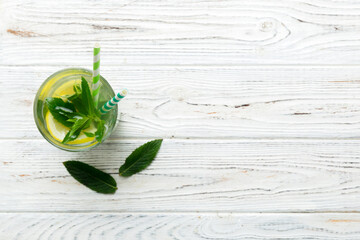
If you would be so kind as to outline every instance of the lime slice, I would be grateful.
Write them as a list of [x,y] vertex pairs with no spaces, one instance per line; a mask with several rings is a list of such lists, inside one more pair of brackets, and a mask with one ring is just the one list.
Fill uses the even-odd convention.
[[[55,139],[61,143],[67,133],[70,129],[57,121],[50,112],[47,112],[45,119],[46,121],[47,128],[51,136]],[[90,137],[86,136],[83,132],[81,132],[78,138],[66,144],[82,144],[94,141],[94,137]],[[84,131],[93,133],[97,130],[92,122],[88,129],[84,129]]]

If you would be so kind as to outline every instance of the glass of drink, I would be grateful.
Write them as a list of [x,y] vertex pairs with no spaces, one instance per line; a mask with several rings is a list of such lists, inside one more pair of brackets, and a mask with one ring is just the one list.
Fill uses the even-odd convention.
[[[111,111],[106,112],[106,114],[101,114],[97,109],[102,106],[115,96],[114,91],[106,80],[100,76],[100,90],[98,96],[98,103],[93,113],[87,115],[79,108],[83,108],[88,111],[87,106],[90,100],[83,96],[82,90],[84,92],[82,78],[86,80],[91,88],[92,78],[92,71],[87,69],[79,68],[68,68],[57,72],[50,76],[41,86],[36,95],[34,103],[34,116],[37,127],[45,139],[53,145],[61,149],[69,151],[83,151],[88,150],[98,145],[107,138],[108,138],[113,131],[116,124],[118,114],[118,106],[110,103],[111,107]],[[79,125],[81,130],[73,131],[71,135],[71,131]],[[101,141],[98,141],[98,133],[102,131]],[[55,103],[59,105],[51,105]]]

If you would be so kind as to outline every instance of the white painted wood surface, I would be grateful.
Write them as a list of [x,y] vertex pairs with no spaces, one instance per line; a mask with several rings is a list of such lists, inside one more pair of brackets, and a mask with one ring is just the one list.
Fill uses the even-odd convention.
[[[31,211],[60,212],[73,211],[80,212],[96,211],[117,212],[250,212],[357,212],[360,207],[359,194],[360,143],[356,140],[175,140],[168,139],[164,141],[162,148],[155,161],[147,170],[130,178],[123,178],[117,175],[119,167],[132,150],[148,140],[112,140],[95,150],[85,153],[70,153],[55,149],[44,140],[15,140],[1,141],[2,151],[5,160],[1,163],[2,171],[0,186],[0,211],[27,212]],[[83,161],[112,174],[118,183],[118,192],[113,195],[103,195],[95,193],[79,184],[67,173],[61,162],[71,159]]]
[[245,0],[241,1],[231,0],[226,1],[172,0],[165,1],[127,0],[122,1],[114,0],[103,2],[81,0],[77,1],[65,0],[58,2],[43,0],[3,0],[1,17],[4,24],[1,28],[4,33],[3,42],[3,63],[7,65],[79,65],[87,62],[94,41],[101,41],[103,48],[102,62],[105,66],[126,64],[147,65],[169,65],[218,64],[222,65],[245,64],[356,64],[359,60],[360,2],[352,0],[337,1],[319,0],[289,0],[285,1],[271,0]]
[[[360,114],[360,22],[360,1],[286,0],[199,1],[159,0],[90,1],[0,0],[0,97],[2,108],[0,116],[0,239],[313,239],[360,239]],[[33,121],[32,110],[33,99],[40,84],[52,73],[66,67],[91,67],[91,48],[96,40],[102,44],[102,74],[116,90],[127,86],[131,94],[122,102],[119,126],[109,141],[85,154],[64,152],[54,148],[41,137]],[[118,182],[119,189],[115,195],[95,194],[70,177],[61,163],[70,159],[82,160],[112,174]],[[153,138],[165,138],[164,143],[156,160],[146,171],[127,179],[117,177],[117,170],[132,149]]]
[[[113,138],[152,138],[157,137],[172,138],[229,138],[233,139],[244,138],[357,138],[359,135],[357,131],[360,127],[360,106],[358,102],[360,98],[360,67],[292,67],[277,66],[255,67],[130,67],[111,67],[103,66],[102,72],[116,90],[126,86],[132,92],[121,106],[122,115],[119,130],[114,133]],[[43,80],[60,68],[56,66],[42,67],[0,67],[0,71],[5,73],[8,79],[1,84],[6,89],[3,100],[13,119],[9,122],[4,112],[0,123],[5,126],[3,134],[12,138],[43,138],[33,124],[32,101]],[[22,103],[14,106],[13,101]],[[15,96],[20,91],[21,95]]]
[[358,239],[360,232],[359,228],[360,214],[338,214],[334,213],[328,214],[241,214],[174,214],[137,214],[75,213],[71,214],[65,213],[52,213],[48,214],[36,213],[13,214],[4,212],[0,217],[0,233],[8,239],[18,239],[22,240],[35,239],[43,240],[54,239],[73,239],[73,235],[80,239],[87,239],[91,240],[104,239],[120,240],[125,239],[192,239],[196,240],[205,239],[324,239],[335,240],[339,239],[354,240]]

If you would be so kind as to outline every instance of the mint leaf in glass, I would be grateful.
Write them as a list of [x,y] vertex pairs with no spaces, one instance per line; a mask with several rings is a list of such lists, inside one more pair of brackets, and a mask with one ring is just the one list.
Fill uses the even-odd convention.
[[102,121],[97,122],[97,131],[95,133],[95,137],[97,141],[101,143],[104,136],[105,130],[105,121],[101,120]]
[[79,161],[67,161],[63,163],[69,173],[73,177],[79,182],[94,191],[99,193],[110,194],[115,193],[117,186],[116,182],[112,176],[106,173],[87,164]]
[[92,96],[88,83],[84,77],[82,77],[81,84],[81,100],[87,115],[94,116],[96,111],[95,108],[94,102]]
[[64,144],[68,143],[68,142],[76,140],[80,134],[81,132],[81,130],[78,130],[75,132],[71,135],[70,136],[71,131],[68,131],[68,132],[65,136],[62,142]]
[[76,110],[74,105],[68,101],[64,101],[63,99],[59,98],[46,98],[45,102],[50,112],[56,120],[65,126],[70,127],[74,124],[73,123],[68,121],[67,120],[72,117]]
[[[106,128],[105,122],[100,113],[95,107],[94,101],[92,95],[89,84],[84,77],[81,77],[81,83],[73,85],[74,94],[62,96],[62,98],[50,98],[46,99],[46,103],[49,109],[49,110],[56,120],[65,126],[70,128],[70,129],[64,138],[62,142],[64,144],[74,140],[80,135],[81,131],[88,128],[92,122],[97,128],[96,133],[88,133],[84,135],[88,136],[95,137],[98,142],[102,142],[105,134]],[[66,97],[67,100],[62,100]]]
[[81,85],[79,84],[75,84],[73,87],[73,89],[75,93],[75,94],[80,95],[81,93]]
[[125,161],[125,163],[120,167],[119,171],[119,175],[123,176],[124,177],[128,177],[139,172],[143,170],[147,167],[149,166],[156,156],[161,146],[163,140],[161,139],[157,139],[159,140],[154,140],[147,143],[141,146],[136,149],[129,155]]
[[62,142],[64,144],[74,140],[78,137],[82,129],[84,129],[89,126],[91,120],[88,117],[84,116],[77,116],[74,121],[73,125],[70,130],[66,135]]
[[78,111],[79,112],[85,115],[87,115],[88,112],[86,108],[83,104],[81,97],[82,96],[77,96],[76,98],[70,99],[69,99],[74,105]]
[[87,115],[88,113],[87,109],[83,104],[81,96],[81,89],[80,85],[77,84],[73,86],[73,88],[75,92],[74,94],[68,97],[68,100],[72,102],[75,107],[77,111],[83,114]]
[[95,134],[90,132],[84,132],[86,131],[82,132],[88,137],[95,137]]

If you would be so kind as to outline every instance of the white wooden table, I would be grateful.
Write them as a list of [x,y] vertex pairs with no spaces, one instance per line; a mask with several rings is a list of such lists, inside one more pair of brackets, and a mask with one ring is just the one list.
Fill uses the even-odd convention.
[[[120,0],[99,1],[91,0],[0,0],[0,94],[2,106],[0,113],[0,239],[231,239],[360,239],[360,1],[352,0],[213,0]],[[122,114],[118,128],[109,140],[101,146],[85,154],[64,152],[53,147],[42,138],[33,121],[32,106],[34,97],[41,83],[54,72],[66,67],[92,67],[92,46],[96,41],[102,44],[102,74],[116,90],[126,86],[131,93],[120,105]],[[75,181],[63,167],[62,162],[70,159],[83,161],[112,174],[118,182],[119,189],[115,195],[103,195],[92,192]],[[131,150],[151,139],[165,138],[156,161],[145,171],[126,180],[118,176],[117,170]]]

